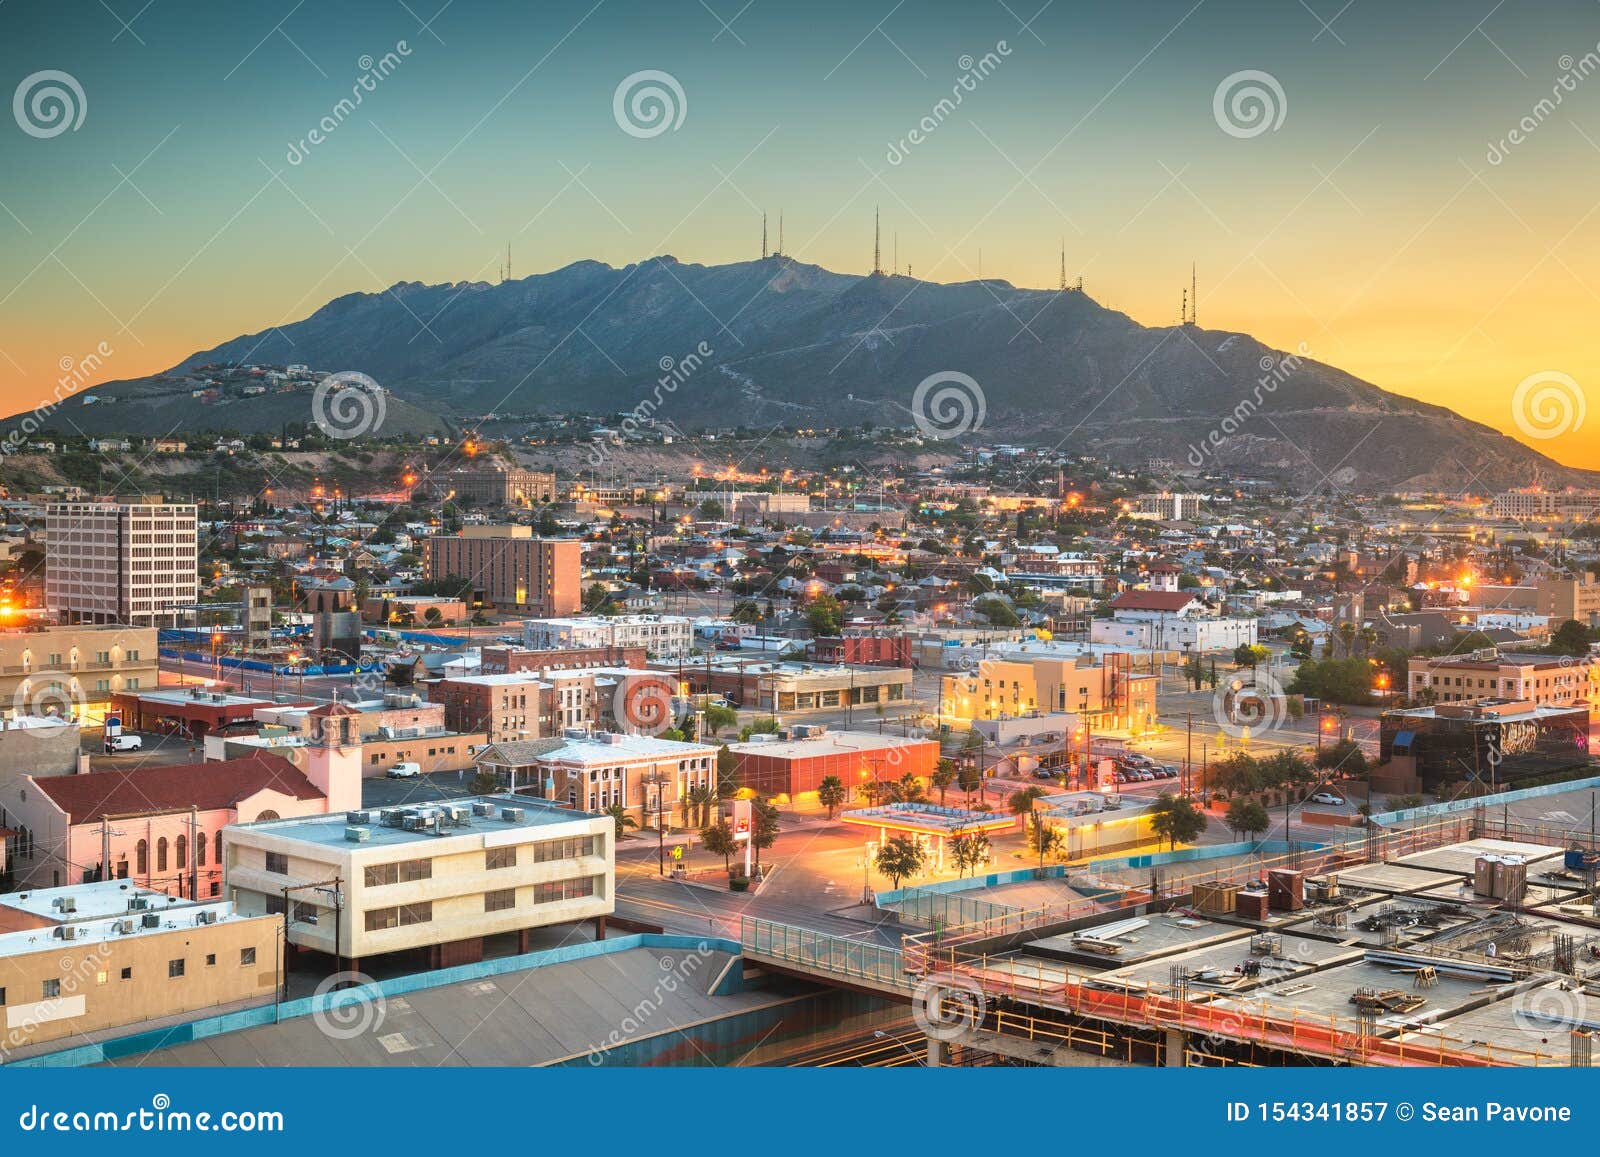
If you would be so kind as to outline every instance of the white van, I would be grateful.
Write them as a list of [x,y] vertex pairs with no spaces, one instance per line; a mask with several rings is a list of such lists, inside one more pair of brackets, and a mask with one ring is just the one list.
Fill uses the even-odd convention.
[[385,773],[387,777],[393,779],[403,779],[417,777],[420,773],[420,764],[408,761],[395,764]]
[[129,752],[142,750],[142,740],[141,736],[123,733],[106,739],[106,752]]

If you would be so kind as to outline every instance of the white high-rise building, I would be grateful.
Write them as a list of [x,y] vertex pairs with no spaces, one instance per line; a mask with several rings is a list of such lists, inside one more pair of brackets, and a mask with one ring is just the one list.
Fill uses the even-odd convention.
[[45,603],[67,622],[117,623],[146,626],[178,623],[176,608],[197,602],[197,507],[152,498],[126,501],[52,503],[47,512]]

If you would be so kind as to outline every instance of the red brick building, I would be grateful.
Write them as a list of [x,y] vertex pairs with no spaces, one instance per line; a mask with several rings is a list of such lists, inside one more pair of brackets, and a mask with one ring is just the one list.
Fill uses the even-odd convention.
[[642,646],[609,646],[536,649],[508,647],[484,647],[481,651],[480,673],[485,674],[600,667],[623,667],[643,669],[647,662],[647,650]]
[[823,731],[819,734],[786,740],[732,744],[729,749],[737,759],[734,774],[740,785],[765,795],[814,793],[823,778],[836,775],[851,793],[866,783],[897,781],[907,774],[926,781],[938,765],[939,749],[937,742],[876,733]]
[[825,663],[904,667],[912,667],[912,641],[908,636],[849,635],[841,637],[816,637],[811,644],[811,659]]

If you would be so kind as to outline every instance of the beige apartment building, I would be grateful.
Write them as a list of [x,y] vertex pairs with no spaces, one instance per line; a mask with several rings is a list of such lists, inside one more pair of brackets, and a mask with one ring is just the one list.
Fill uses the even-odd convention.
[[179,624],[179,608],[196,603],[198,591],[196,505],[167,502],[154,497],[127,501],[74,502],[54,503],[47,508],[45,604],[67,622],[114,623],[148,626]]
[[1536,706],[1563,707],[1586,705],[1593,711],[1600,711],[1600,674],[1592,663],[1579,662],[1563,656],[1520,656],[1505,654],[1484,659],[1415,657],[1408,660],[1408,693],[1411,700],[1450,704],[1489,697],[1529,702]]
[[529,508],[537,504],[558,502],[557,481],[555,473],[514,468],[489,467],[480,469],[466,468],[451,471],[437,478],[438,483],[464,501],[477,505]]
[[467,526],[457,535],[428,538],[424,543],[425,576],[431,580],[453,577],[465,579],[484,600],[499,609],[541,616],[571,615],[581,607],[581,543],[576,539],[535,538],[529,526]]
[[157,630],[153,627],[70,625],[0,631],[0,701],[9,700],[26,714],[53,710],[63,715],[73,704],[103,700],[118,692],[155,689],[158,678]]
[[614,905],[614,823],[610,817],[571,810],[544,800],[515,795],[463,798],[422,805],[235,825],[224,830],[223,861],[227,892],[244,914],[286,914],[289,943],[348,961],[353,969],[364,958],[422,949],[431,968],[481,960],[485,937],[511,935],[519,951],[528,951],[529,931],[554,924],[605,918]]
[[948,721],[1013,717],[1036,713],[1072,713],[1082,716],[1094,730],[1143,730],[1155,724],[1157,676],[1133,671],[1127,654],[1110,654],[1101,663],[1085,658],[1024,657],[980,659],[971,669],[941,677],[940,714]]
[[190,902],[119,879],[0,896],[0,1062],[80,1043],[90,1034],[125,1027],[131,1032],[163,1018],[219,1012],[272,1000],[277,987],[276,942],[280,920],[267,916],[243,917],[225,900]]

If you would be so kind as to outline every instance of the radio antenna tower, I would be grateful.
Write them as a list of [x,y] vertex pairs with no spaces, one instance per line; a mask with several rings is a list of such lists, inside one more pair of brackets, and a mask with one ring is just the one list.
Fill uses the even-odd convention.
[[873,275],[882,275],[881,260],[881,231],[878,206],[875,206],[875,235],[874,242]]
[[768,255],[767,213],[763,212],[762,217],[762,236],[761,253],[762,259],[766,259]]
[[1061,241],[1060,274],[1059,291],[1063,292],[1067,289],[1065,262],[1065,255],[1064,236]]
[[1190,308],[1189,325],[1197,325],[1197,304],[1198,300],[1197,289],[1196,266],[1192,262],[1191,271]]
[[777,252],[776,250],[777,255],[781,255],[784,250],[784,220],[782,208],[780,208],[779,236]]

